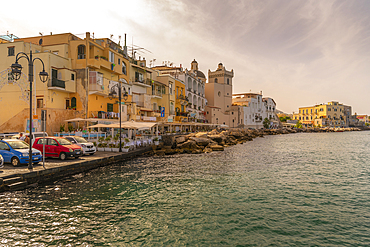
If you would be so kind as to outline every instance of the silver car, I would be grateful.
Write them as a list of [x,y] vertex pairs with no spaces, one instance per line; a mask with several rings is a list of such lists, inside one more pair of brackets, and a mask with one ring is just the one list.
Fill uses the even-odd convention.
[[81,147],[83,151],[83,155],[88,155],[86,154],[92,155],[96,152],[96,148],[93,143],[89,142],[84,138],[79,136],[67,136],[63,137],[65,138],[74,144],[75,144]]

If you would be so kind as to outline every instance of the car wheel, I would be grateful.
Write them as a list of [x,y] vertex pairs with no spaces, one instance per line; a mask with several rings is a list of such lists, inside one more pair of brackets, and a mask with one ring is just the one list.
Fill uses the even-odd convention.
[[66,158],[66,154],[62,152],[63,153],[60,153],[59,157],[61,160],[65,160]]
[[13,157],[11,160],[11,164],[15,167],[19,165],[20,163],[18,158],[17,157]]
[[95,153],[91,153],[88,155],[93,155]]
[[74,158],[76,159],[80,158],[78,157],[78,156]]

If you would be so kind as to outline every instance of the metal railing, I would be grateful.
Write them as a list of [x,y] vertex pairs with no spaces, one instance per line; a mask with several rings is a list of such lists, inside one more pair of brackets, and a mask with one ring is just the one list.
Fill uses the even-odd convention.
[[58,78],[52,78],[51,83],[51,87],[58,87],[66,89],[65,88],[65,81],[57,79]]

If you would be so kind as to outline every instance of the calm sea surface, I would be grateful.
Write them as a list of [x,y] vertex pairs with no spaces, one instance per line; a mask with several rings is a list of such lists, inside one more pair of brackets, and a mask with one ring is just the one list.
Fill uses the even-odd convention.
[[227,148],[224,152],[196,155],[179,155],[138,159],[81,174],[25,191],[0,194],[0,246],[182,246],[370,246],[370,132],[293,134],[258,138],[251,142]]

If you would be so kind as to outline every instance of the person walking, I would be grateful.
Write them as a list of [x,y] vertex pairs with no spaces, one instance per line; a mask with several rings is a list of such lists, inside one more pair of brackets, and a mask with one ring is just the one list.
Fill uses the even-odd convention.
[[30,145],[32,145],[30,143],[30,139],[28,135],[27,135],[24,140],[26,142]]

